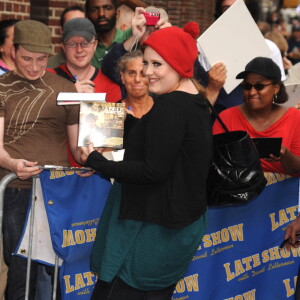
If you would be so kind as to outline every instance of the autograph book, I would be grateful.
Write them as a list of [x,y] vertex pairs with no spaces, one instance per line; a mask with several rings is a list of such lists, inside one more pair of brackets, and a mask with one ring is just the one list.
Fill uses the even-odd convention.
[[87,146],[92,141],[95,147],[103,147],[117,149],[123,149],[124,121],[126,116],[125,103],[93,102],[81,102],[80,106],[79,127],[78,147]]

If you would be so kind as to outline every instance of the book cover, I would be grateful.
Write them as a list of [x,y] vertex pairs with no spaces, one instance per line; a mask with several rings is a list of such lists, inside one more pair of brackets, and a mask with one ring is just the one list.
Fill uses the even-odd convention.
[[126,116],[125,103],[92,102],[81,102],[80,106],[79,127],[78,146],[88,146],[89,142],[94,142],[94,147],[104,147],[118,149],[123,149],[124,121]]

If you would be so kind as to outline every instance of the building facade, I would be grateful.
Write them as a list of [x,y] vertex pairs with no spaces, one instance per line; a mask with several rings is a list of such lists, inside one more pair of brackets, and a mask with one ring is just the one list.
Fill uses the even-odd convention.
[[[0,20],[11,18],[14,18],[22,20],[29,19],[33,19],[41,21],[48,25],[52,29],[53,43],[54,51],[58,51],[60,47],[60,36],[61,34],[59,22],[60,15],[64,8],[74,4],[85,4],[85,0],[72,1],[60,0],[0,0]],[[172,24],[181,27],[186,23],[193,20],[199,24],[202,32],[204,32],[212,23],[214,21],[213,17],[215,0],[159,0],[155,1],[149,0],[143,0],[146,4],[164,8],[168,13]]]

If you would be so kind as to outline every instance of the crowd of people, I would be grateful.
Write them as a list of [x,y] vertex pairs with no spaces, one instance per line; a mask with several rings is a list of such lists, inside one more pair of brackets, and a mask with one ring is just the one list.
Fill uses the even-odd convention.
[[[282,144],[279,156],[273,154],[260,160],[264,171],[300,176],[300,139],[297,134],[300,129],[300,110],[280,105],[288,100],[284,83],[300,60],[300,25],[295,19],[290,33],[278,14],[268,17],[269,27],[258,20],[259,1],[245,1],[250,13],[265,37],[265,41],[270,50],[270,57],[255,57],[235,76],[243,81],[229,95],[223,88],[226,80],[227,66],[221,61],[210,67],[204,54],[199,52],[197,42],[200,33],[198,23],[192,22],[182,29],[171,24],[166,11],[160,8],[146,7],[140,0],[132,7],[119,10],[115,0],[87,0],[84,7],[77,5],[65,8],[61,16],[62,51],[56,54],[52,52],[51,30],[41,22],[32,20],[21,21],[13,19],[0,21],[0,95],[0,177],[12,172],[18,177],[5,189],[3,223],[3,258],[9,270],[0,275],[1,283],[7,282],[0,291],[8,299],[24,299],[27,261],[12,254],[19,243],[27,213],[32,185],[31,177],[43,172],[38,165],[89,166],[106,177],[115,179],[102,216],[91,259],[91,270],[100,275],[91,299],[132,300],[138,299],[159,300],[170,300],[176,284],[184,275],[205,232],[207,207],[206,184],[212,158],[213,135],[224,132],[223,127],[211,117],[209,103],[213,106],[229,130],[245,130],[252,137],[282,137]],[[124,131],[124,160],[118,162],[107,160],[102,154],[104,149],[94,149],[92,142],[88,147],[77,147],[79,105],[56,106],[56,96],[60,92],[106,93],[106,102],[124,102],[127,112]],[[288,226],[285,238],[290,240],[288,246],[298,247],[296,236],[300,231],[300,218]],[[30,282],[30,299],[34,299],[38,278],[38,262],[32,262]],[[217,0],[215,18],[221,17],[237,0]],[[160,18],[155,24],[147,25],[145,13],[160,13]],[[94,176],[91,172],[81,176]],[[125,16],[126,12],[130,17],[130,23]]]

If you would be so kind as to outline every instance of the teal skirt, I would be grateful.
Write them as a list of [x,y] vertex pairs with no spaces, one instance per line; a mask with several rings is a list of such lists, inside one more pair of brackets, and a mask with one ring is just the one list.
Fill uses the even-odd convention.
[[122,280],[132,287],[144,290],[154,290],[164,288],[176,283],[184,276],[196,250],[200,244],[206,228],[206,214],[192,224],[180,229],[171,229],[155,224],[130,220],[119,220],[119,216],[121,197],[121,184],[115,182],[111,190],[98,227],[91,258],[91,270],[97,274],[102,281],[111,282],[115,276],[119,276]]

